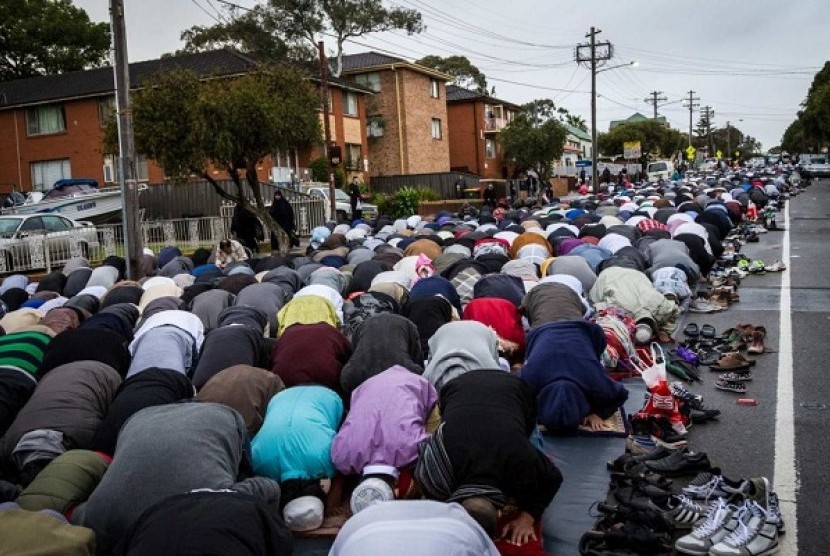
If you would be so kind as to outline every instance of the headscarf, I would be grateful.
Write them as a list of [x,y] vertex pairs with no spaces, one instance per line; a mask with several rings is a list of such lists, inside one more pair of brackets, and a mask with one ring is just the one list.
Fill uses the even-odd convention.
[[439,295],[435,295],[413,300],[409,300],[403,311],[403,315],[415,324],[418,330],[422,351],[426,358],[429,354],[429,341],[439,328],[453,320],[453,306],[447,299]]
[[96,361],[104,364],[115,370],[121,377],[125,376],[130,363],[130,356],[125,339],[117,334],[106,330],[82,328],[65,331],[55,336],[45,351],[43,361],[40,368],[41,376],[60,366],[86,360]]
[[279,325],[277,337],[281,336],[287,328],[295,324],[304,324],[325,323],[337,328],[341,324],[335,308],[329,300],[323,297],[315,295],[308,296],[296,297],[286,304],[279,312],[277,318]]
[[439,391],[448,381],[469,371],[499,368],[498,353],[498,339],[495,332],[485,325],[475,321],[459,321],[446,324],[438,329],[429,342],[430,358],[423,374]]

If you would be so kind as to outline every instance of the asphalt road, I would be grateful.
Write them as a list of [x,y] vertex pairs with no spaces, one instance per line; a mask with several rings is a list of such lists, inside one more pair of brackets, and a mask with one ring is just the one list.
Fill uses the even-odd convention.
[[[823,490],[830,474],[830,384],[826,376],[830,359],[830,267],[826,239],[830,231],[830,180],[813,184],[790,202],[790,258],[788,262],[791,335],[792,369],[778,358],[787,347],[781,345],[781,320],[782,273],[746,277],[740,288],[741,301],[723,312],[712,315],[688,315],[681,323],[680,330],[688,322],[712,324],[720,332],[737,324],[764,325],[767,330],[766,345],[771,351],[759,357],[746,396],[758,400],[758,406],[742,406],[735,403],[736,395],[715,390],[713,383],[717,374],[706,371],[705,382],[691,389],[704,395],[705,403],[722,410],[718,423],[696,426],[689,432],[692,448],[707,452],[713,464],[719,466],[727,477],[749,477],[766,476],[775,482],[776,449],[781,454],[790,438],[776,438],[776,422],[785,422],[788,414],[794,422],[797,496],[788,496],[782,501],[797,512],[797,534],[783,537],[781,555],[830,555],[830,536],[826,530],[828,505]],[[753,259],[760,258],[769,264],[783,257],[785,234],[779,231],[762,235],[759,243],[746,245],[741,251]],[[780,373],[792,373],[792,403],[778,404]],[[787,461],[779,462],[779,470],[787,468]],[[792,523],[788,523],[789,533],[795,533]],[[779,214],[778,223],[783,224],[784,216]],[[787,480],[783,472],[780,481]]]

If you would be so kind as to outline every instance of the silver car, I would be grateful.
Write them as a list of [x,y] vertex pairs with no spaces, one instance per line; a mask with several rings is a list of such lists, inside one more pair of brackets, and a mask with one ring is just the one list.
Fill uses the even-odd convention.
[[0,274],[48,268],[66,261],[75,256],[89,257],[90,252],[98,247],[97,229],[89,222],[77,221],[58,215],[36,213],[25,215],[8,215],[0,216]]

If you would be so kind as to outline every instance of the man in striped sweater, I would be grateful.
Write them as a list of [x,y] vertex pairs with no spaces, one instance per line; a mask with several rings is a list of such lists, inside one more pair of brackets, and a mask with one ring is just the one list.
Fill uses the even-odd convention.
[[42,331],[21,331],[10,334],[0,336],[0,438],[4,435],[20,410],[32,395],[38,380],[38,372],[44,356],[45,351],[51,340],[51,336]]

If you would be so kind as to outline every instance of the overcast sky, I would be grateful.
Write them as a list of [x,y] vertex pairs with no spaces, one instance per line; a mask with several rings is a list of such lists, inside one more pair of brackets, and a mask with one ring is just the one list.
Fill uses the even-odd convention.
[[[429,54],[467,56],[486,74],[498,97],[519,104],[537,98],[549,98],[590,122],[590,72],[573,62],[573,46],[586,40],[585,35],[592,25],[603,31],[598,40],[610,41],[615,46],[615,58],[607,65],[611,66],[637,60],[638,66],[609,70],[598,75],[598,130],[606,131],[610,120],[625,118],[636,111],[650,116],[653,108],[643,100],[653,91],[661,91],[670,102],[659,110],[677,129],[688,131],[689,112],[679,101],[693,89],[702,106],[711,105],[715,111],[715,125],[722,128],[728,121],[761,141],[765,149],[777,145],[785,128],[793,119],[813,77],[830,55],[830,35],[827,31],[830,3],[826,0],[556,0],[394,0],[399,5],[420,10],[428,30],[413,38],[398,32],[383,33],[357,39],[360,44],[348,44],[347,53],[374,49],[413,59]],[[180,32],[190,26],[216,23],[218,0],[126,0],[128,45],[130,61],[148,60],[181,47]],[[109,20],[107,0],[74,0],[97,21]],[[235,0],[240,6],[253,6],[256,0]]]

